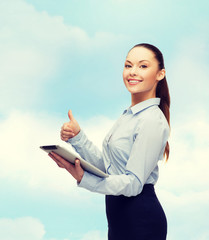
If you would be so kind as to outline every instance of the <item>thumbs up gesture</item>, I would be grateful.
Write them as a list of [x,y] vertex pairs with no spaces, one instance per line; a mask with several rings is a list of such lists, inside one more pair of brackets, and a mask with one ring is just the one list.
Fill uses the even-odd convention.
[[64,123],[61,129],[60,135],[62,140],[65,141],[69,140],[68,139],[73,137],[77,135],[80,131],[80,127],[78,123],[73,116],[72,112],[73,111],[69,110],[68,115],[70,121],[66,123]]

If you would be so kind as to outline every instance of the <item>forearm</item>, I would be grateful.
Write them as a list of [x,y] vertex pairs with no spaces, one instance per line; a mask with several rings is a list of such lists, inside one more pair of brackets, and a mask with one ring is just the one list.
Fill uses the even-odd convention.
[[87,172],[85,172],[83,177],[79,185],[77,186],[84,188],[93,192],[95,192],[107,195],[118,195],[131,196],[135,196],[139,194],[142,190],[143,187],[137,177],[132,174],[111,175],[107,178],[101,178]]
[[81,157],[92,164],[98,168],[103,171],[105,171],[105,170],[102,153],[87,137],[83,131],[82,129],[77,136],[74,137],[69,139],[67,142],[71,144],[72,146]]

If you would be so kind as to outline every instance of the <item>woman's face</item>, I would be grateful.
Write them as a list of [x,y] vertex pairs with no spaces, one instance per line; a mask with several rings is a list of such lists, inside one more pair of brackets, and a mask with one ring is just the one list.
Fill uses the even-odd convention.
[[143,47],[135,47],[129,52],[125,62],[125,64],[123,72],[123,79],[126,87],[129,92],[133,95],[142,96],[143,94],[143,100],[157,96],[156,95],[156,88],[158,81],[162,80],[163,79],[165,75],[165,69],[159,70],[159,64],[153,52],[150,50]]

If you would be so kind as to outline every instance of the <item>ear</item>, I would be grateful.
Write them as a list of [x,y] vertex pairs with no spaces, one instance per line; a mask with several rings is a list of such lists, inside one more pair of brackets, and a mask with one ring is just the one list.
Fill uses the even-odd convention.
[[159,81],[162,80],[165,76],[166,71],[164,70],[166,69],[162,69],[158,72],[157,77],[158,82]]

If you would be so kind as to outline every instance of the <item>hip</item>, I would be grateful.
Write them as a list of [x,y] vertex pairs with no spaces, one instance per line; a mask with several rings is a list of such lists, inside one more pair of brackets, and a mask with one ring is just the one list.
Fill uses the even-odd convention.
[[142,240],[147,239],[151,240],[153,239],[158,240],[162,240],[166,239],[167,227],[167,222],[165,214],[163,209],[156,195],[154,187],[152,184],[145,184],[141,193],[136,196],[128,197],[122,195],[116,196],[106,195],[106,212],[108,223],[108,231],[109,239],[138,239]]

